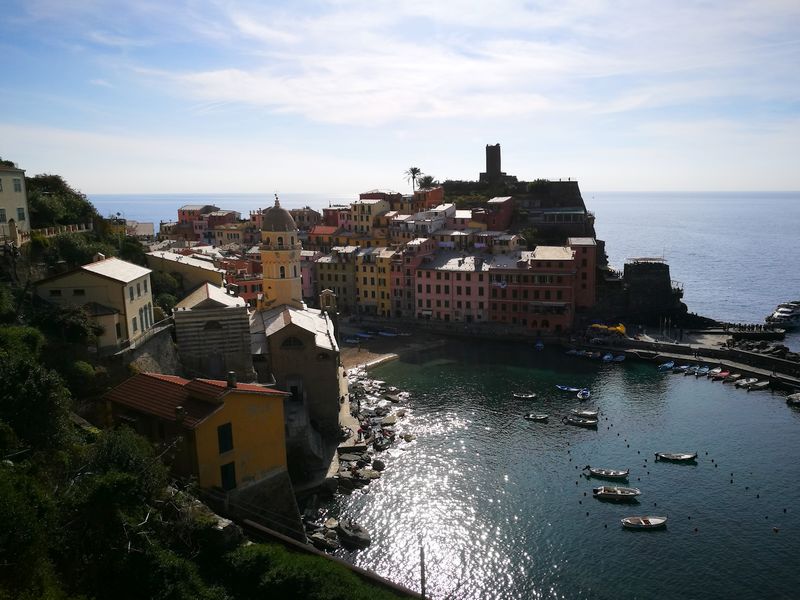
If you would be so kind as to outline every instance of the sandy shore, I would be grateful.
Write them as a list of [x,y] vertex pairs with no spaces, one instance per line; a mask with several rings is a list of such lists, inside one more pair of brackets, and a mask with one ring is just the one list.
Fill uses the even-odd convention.
[[357,346],[345,343],[341,344],[341,359],[343,367],[347,369],[377,361],[393,359],[405,353],[424,350],[444,344],[446,340],[442,337],[421,333],[415,333],[411,336],[386,337],[378,336],[372,339],[362,339]]

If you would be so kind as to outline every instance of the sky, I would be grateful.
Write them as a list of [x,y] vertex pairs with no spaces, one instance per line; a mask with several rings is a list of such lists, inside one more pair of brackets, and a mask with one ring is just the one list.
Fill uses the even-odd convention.
[[800,182],[800,4],[797,0],[620,1],[527,1],[339,0],[323,1],[139,0],[127,2],[96,0],[4,0],[0,30],[0,157],[16,162],[29,173],[59,173],[84,193],[352,193],[377,188],[411,191],[403,173],[413,165],[438,179],[475,179],[484,168],[485,144],[502,144],[503,170],[522,179],[578,179],[582,189],[595,191],[662,190],[799,190]]

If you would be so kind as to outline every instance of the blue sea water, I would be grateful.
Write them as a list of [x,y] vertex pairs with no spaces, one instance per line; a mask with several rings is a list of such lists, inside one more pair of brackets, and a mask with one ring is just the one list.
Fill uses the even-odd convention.
[[[362,493],[343,496],[327,506],[324,516],[350,515],[372,532],[371,547],[356,552],[338,551],[339,556],[416,590],[420,590],[420,543],[425,549],[428,594],[433,598],[732,599],[797,598],[800,581],[796,558],[800,549],[800,463],[793,454],[800,443],[800,411],[789,408],[779,393],[744,391],[719,382],[657,372],[653,364],[630,362],[614,366],[567,356],[555,349],[538,352],[520,345],[478,342],[455,343],[435,351],[405,357],[374,370],[373,376],[411,392],[407,415],[397,427],[419,436],[410,443],[401,441],[381,456],[387,464],[383,477]],[[642,489],[639,503],[629,505],[601,502],[592,497],[592,488],[608,482],[579,476],[584,465],[631,470],[629,485]],[[595,432],[562,424],[559,418],[572,408],[590,406],[601,409],[600,427]],[[633,532],[621,529],[620,518],[633,515],[664,515],[670,520],[665,531]],[[656,451],[699,452],[696,465],[653,463]],[[554,387],[557,383],[591,388],[593,399],[585,404]],[[549,423],[534,423],[521,418],[526,412],[550,413]],[[536,391],[538,399],[514,400],[512,392]]]

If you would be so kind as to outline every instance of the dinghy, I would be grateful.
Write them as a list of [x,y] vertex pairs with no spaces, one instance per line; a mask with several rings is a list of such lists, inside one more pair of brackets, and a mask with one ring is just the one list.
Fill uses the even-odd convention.
[[691,462],[695,461],[697,457],[697,453],[678,453],[660,452],[655,453],[656,461],[660,460],[674,462]]
[[723,371],[722,367],[716,367],[714,368],[709,370],[706,374],[708,378],[713,378],[717,376],[717,375]]
[[529,413],[524,416],[524,419],[531,421],[540,422],[546,422],[550,416],[546,414],[541,414]]
[[598,420],[599,410],[595,409],[588,409],[584,410],[578,409],[572,409],[571,414],[578,417],[593,420]]
[[673,373],[676,374],[684,373],[689,369],[689,365],[682,365],[678,366],[673,367]]
[[698,377],[702,377],[706,376],[709,372],[710,368],[706,366],[702,366],[695,372],[695,376]]
[[700,367],[700,365],[691,365],[684,373],[684,375],[696,375],[696,374]]
[[640,530],[647,529],[656,529],[666,527],[667,517],[655,516],[632,516],[621,519],[621,523],[624,528]]
[[513,393],[512,396],[517,399],[535,399],[537,395],[535,394],[537,393]]
[[618,363],[623,362],[625,361],[626,357],[624,354],[621,354],[614,357],[613,361]]
[[724,379],[723,378],[723,383],[727,383],[736,382],[742,378],[742,374],[738,373],[733,373]]
[[633,488],[612,486],[601,486],[597,488],[593,488],[593,497],[604,500],[623,501],[630,501],[635,500],[637,496],[641,495],[641,491],[637,488]]
[[597,468],[586,465],[583,470],[588,471],[590,476],[605,479],[609,479],[624,480],[628,478],[629,473],[629,469],[623,470],[608,469],[602,468]]
[[603,355],[602,360],[604,362],[612,362],[614,358],[612,354],[610,353],[606,353],[608,354]]
[[576,392],[580,391],[581,388],[572,387],[570,386],[560,385],[556,385],[557,389],[568,392]]
[[759,381],[750,385],[747,390],[762,390],[766,389],[770,386],[770,382],[769,380],[765,380],[763,381]]
[[675,364],[674,361],[669,361],[664,363],[663,363],[658,366],[657,369],[662,372],[669,371],[674,368]]
[[724,370],[712,376],[712,379],[716,381],[720,380],[724,380],[726,378],[730,375],[730,371]]
[[562,418],[562,423],[576,426],[586,428],[596,429],[598,425],[598,421],[595,419],[588,419],[575,416],[571,415],[567,415]]
[[737,387],[748,388],[750,385],[754,384],[759,380],[756,378],[751,377],[749,378],[741,379],[735,383],[736,388]]
[[579,400],[587,400],[590,398],[591,394],[590,390],[589,390],[585,388],[577,392],[577,395],[576,395]]
[[800,406],[800,393],[795,393],[788,396],[787,395],[786,401],[788,405],[793,406]]

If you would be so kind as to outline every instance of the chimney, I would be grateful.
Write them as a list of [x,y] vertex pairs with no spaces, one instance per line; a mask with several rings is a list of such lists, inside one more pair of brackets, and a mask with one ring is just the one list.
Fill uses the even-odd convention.
[[227,376],[227,387],[230,388],[237,388],[236,373],[233,371],[228,371]]
[[105,255],[101,253],[96,253],[93,257],[92,262],[98,262],[106,259]]
[[175,419],[178,424],[182,423],[186,415],[186,411],[184,407],[179,405],[175,407]]

